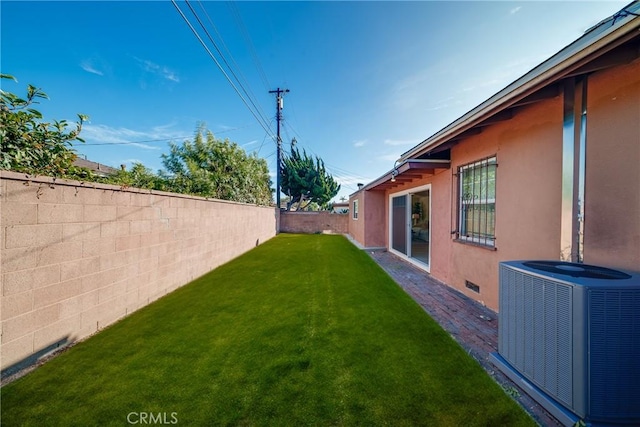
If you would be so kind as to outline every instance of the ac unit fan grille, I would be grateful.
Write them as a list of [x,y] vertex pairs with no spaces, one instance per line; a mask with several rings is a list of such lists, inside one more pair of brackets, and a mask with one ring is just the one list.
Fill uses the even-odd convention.
[[625,280],[631,278],[631,276],[623,272],[607,268],[583,264],[579,265],[572,263],[557,261],[529,261],[522,264],[530,268],[560,275],[570,276],[576,278],[604,279],[607,280]]

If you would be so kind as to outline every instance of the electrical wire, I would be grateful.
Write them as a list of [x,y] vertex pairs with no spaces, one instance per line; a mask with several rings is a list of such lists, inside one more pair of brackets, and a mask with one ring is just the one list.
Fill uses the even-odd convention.
[[255,109],[259,114],[261,119],[266,123],[264,116],[264,114],[259,107],[257,107],[252,97],[242,83],[224,56],[224,55],[214,40],[196,12],[193,8],[188,0],[185,0],[185,2],[211,42],[225,64],[237,82],[240,87]]
[[204,41],[200,36],[189,20],[176,3],[176,0],[171,0],[174,6],[185,22],[189,27],[195,36],[214,62],[245,105],[264,130],[275,140],[276,138],[271,131],[265,124],[266,120],[259,118],[257,114],[249,105],[246,99],[242,95],[227,73],[225,71],[219,62],[215,57]]
[[[206,17],[216,33],[223,47],[227,52],[242,78],[242,81],[235,72],[233,68],[229,63],[213,38],[188,0],[185,0],[185,2],[220,56],[220,57],[229,70],[248,99],[259,114],[262,120],[266,122],[265,118],[265,114],[261,107],[254,102],[255,96],[248,83],[234,59],[217,29],[206,10],[200,1],[198,0],[201,8],[204,12]],[[250,88],[248,90],[245,85]]]
[[[370,180],[370,178],[359,175],[352,172],[331,164],[327,163],[323,160],[324,164],[331,169],[353,177],[359,179],[366,181]],[[300,143],[300,140],[297,140],[297,143],[301,145],[303,149],[307,149],[311,154],[321,158],[311,147],[303,143]],[[287,126],[291,128],[298,137],[302,139],[302,137],[292,128],[288,122],[284,121],[282,122],[285,124],[284,129]]]
[[[235,60],[230,50],[227,46],[222,36],[211,18],[208,13],[206,9],[200,0],[197,0],[209,23],[213,29],[222,46],[222,47],[240,76],[244,84],[248,89],[248,97],[255,99],[255,95],[251,89],[247,79],[243,73],[242,74],[242,69]],[[259,114],[263,119],[266,115],[258,103]],[[231,70],[232,67],[227,64]],[[224,54],[223,57],[224,60]]]
[[[357,189],[354,185],[345,183],[354,179],[365,182],[371,181],[371,178],[365,177],[329,163],[322,160],[326,169],[340,184],[342,188],[350,189],[355,192]],[[311,154],[321,159],[322,159],[312,148],[303,143],[297,141],[304,150],[308,150]],[[295,130],[287,123],[288,126],[295,132]],[[286,131],[287,125],[282,127]],[[297,135],[301,138],[299,134],[296,132]],[[290,155],[290,152],[285,154]]]
[[[267,135],[266,134],[264,139],[263,137],[263,140],[257,151],[258,155],[259,154],[265,142],[266,138]],[[269,123],[269,127],[270,127],[272,122],[273,122],[273,117]]]
[[236,26],[239,28],[247,46],[259,75],[260,76],[265,87],[266,92],[270,90],[271,86],[268,81],[267,77],[262,66],[249,33],[242,19],[238,9],[234,2],[230,1],[227,4],[234,17],[236,21]]
[[[274,141],[278,138],[271,132],[270,127],[273,119],[267,123],[264,113],[254,102],[255,95],[249,90],[245,86],[225,57],[222,51],[188,0],[185,2],[209,40],[237,83],[237,85],[232,80],[193,26],[174,0],[172,0],[173,5],[185,21],[193,33],[231,85],[234,90],[266,133],[264,138],[258,150],[260,152],[268,134]],[[250,51],[255,66],[267,90],[270,86],[256,53],[254,45],[235,5],[230,2],[230,9]],[[332,165],[325,163],[325,166],[330,173],[342,181],[359,177],[350,172]],[[234,59],[201,2],[198,1],[210,24],[213,28],[236,68],[240,69]],[[301,140],[301,135],[289,124],[283,127],[284,132],[290,141],[291,137],[288,131],[289,127]],[[353,185],[342,183],[343,186],[355,190]],[[307,147],[312,154],[319,158],[318,154],[309,147]],[[268,159],[277,154],[276,150],[265,158]],[[242,78],[246,82],[244,75],[239,71]],[[283,150],[286,155],[291,154],[284,149]],[[245,96],[239,91],[238,85],[241,89]],[[250,108],[250,102],[254,109]],[[282,123],[288,123],[284,119]]]

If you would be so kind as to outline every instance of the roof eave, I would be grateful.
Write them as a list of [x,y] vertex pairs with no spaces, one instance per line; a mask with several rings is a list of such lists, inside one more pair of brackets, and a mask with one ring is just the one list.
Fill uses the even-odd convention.
[[431,173],[439,169],[450,169],[450,160],[436,159],[431,160],[423,159],[406,159],[391,170],[387,172],[350,195],[351,197],[361,191],[366,191],[375,190],[376,188],[389,183],[396,176],[398,180],[402,179],[401,175],[410,171],[417,172]]
[[[608,27],[603,23],[597,25],[587,33],[491,97],[444,128],[401,155],[399,161],[418,156],[437,147],[478,124],[490,116],[510,106],[531,93],[559,80],[581,65],[587,59],[596,52],[601,51],[607,47],[613,48],[618,40],[626,40],[637,35],[640,30],[640,18],[629,15]],[[635,13],[640,9],[640,1],[629,4],[625,9]]]

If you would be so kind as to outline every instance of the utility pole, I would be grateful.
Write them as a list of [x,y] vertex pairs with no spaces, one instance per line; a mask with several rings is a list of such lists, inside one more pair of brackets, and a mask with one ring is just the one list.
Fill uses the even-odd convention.
[[283,109],[283,94],[289,92],[289,89],[283,89],[277,88],[277,90],[268,91],[276,94],[276,109],[277,131],[277,169],[276,192],[276,204],[278,211],[280,208],[280,192],[281,170],[281,156],[282,142],[280,134],[280,122],[282,118],[281,110]]

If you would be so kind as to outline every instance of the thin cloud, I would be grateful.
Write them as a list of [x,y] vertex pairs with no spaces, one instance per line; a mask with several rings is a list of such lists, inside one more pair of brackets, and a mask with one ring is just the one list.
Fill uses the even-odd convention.
[[462,101],[458,100],[457,100],[453,97],[448,97],[438,102],[434,105],[431,107],[425,109],[425,111],[436,111],[445,109],[462,103]]
[[400,158],[400,153],[390,153],[392,154],[387,154],[378,156],[378,159],[387,162],[394,162],[398,159]]
[[358,140],[353,143],[353,146],[357,148],[365,146],[367,144],[367,140]]
[[516,7],[510,10],[510,15],[513,15],[519,12],[522,8],[523,7],[520,6]]
[[127,145],[149,150],[162,150],[162,147],[148,144],[145,142],[165,142],[170,140],[183,138],[189,132],[171,130],[165,126],[157,126],[148,131],[142,131],[130,129],[122,127],[112,127],[105,125],[98,125],[84,124],[82,131],[82,136],[88,143],[109,145],[110,144]]
[[502,78],[500,79],[491,79],[479,82],[470,86],[465,87],[460,90],[460,92],[469,92],[477,90],[482,88],[494,86],[498,86],[501,84],[505,84],[507,80],[507,79]]
[[386,139],[384,142],[385,145],[397,146],[410,145],[415,145],[420,141],[414,140],[398,140]]
[[145,71],[156,75],[168,80],[178,83],[180,80],[177,73],[165,66],[160,65],[153,62],[149,60],[139,59],[141,58],[133,57],[138,63],[141,68]]
[[530,70],[534,66],[544,60],[544,57],[536,56],[525,56],[511,61],[505,64],[498,69],[493,71],[490,78],[483,78],[483,76],[477,76],[467,82],[467,86],[460,89],[457,93],[462,93],[471,92],[479,90],[485,90],[489,88],[500,89],[512,82],[517,78]]
[[104,72],[100,70],[93,64],[91,60],[83,60],[79,65],[84,71],[101,76],[103,76]]

